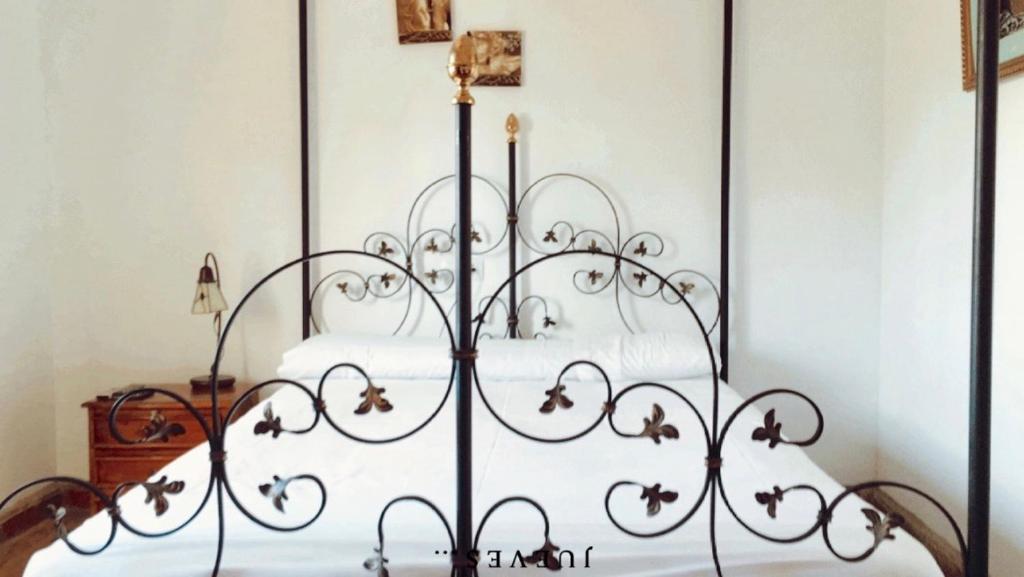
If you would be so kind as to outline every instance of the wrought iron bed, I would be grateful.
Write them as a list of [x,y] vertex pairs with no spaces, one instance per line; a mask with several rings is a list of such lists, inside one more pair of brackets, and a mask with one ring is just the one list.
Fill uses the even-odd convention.
[[[107,422],[114,437],[121,443],[155,441],[174,433],[156,421],[144,440],[132,438],[118,429],[118,410],[138,395],[161,394],[180,403],[200,425],[209,445],[210,478],[199,507],[178,526],[161,532],[146,532],[122,517],[118,501],[127,490],[142,486],[159,517],[183,486],[166,478],[125,483],[109,494],[85,481],[69,477],[49,477],[26,484],[0,502],[0,511],[25,492],[44,484],[66,484],[94,495],[110,516],[110,533],[105,542],[91,549],[76,545],[63,521],[63,510],[51,508],[57,536],[78,554],[95,555],[110,547],[119,528],[140,536],[156,538],[175,533],[193,521],[212,500],[218,511],[218,542],[211,574],[219,574],[226,530],[224,508],[228,501],[253,522],[274,531],[298,531],[312,524],[323,513],[327,487],[313,474],[279,478],[253,488],[279,505],[290,483],[301,480],[318,485],[322,501],[314,514],[303,523],[285,527],[269,523],[250,512],[239,500],[226,472],[225,428],[246,398],[268,387],[282,384],[300,388],[314,404],[315,418],[311,427],[291,430],[270,412],[255,428],[254,435],[303,434],[322,421],[350,439],[365,443],[392,443],[416,434],[433,420],[452,395],[455,403],[456,504],[454,527],[442,509],[420,496],[396,497],[383,508],[378,521],[378,547],[365,564],[366,569],[388,575],[383,521],[394,506],[408,502],[426,506],[443,524],[451,553],[451,575],[467,577],[477,573],[481,532],[495,513],[512,502],[534,507],[543,524],[543,543],[526,561],[553,570],[559,569],[547,514],[542,504],[526,496],[509,496],[491,505],[475,524],[472,478],[473,412],[471,404],[475,387],[488,411],[507,429],[524,438],[544,443],[570,443],[605,423],[622,438],[672,439],[679,433],[657,404],[639,432],[623,430],[616,421],[616,407],[622,398],[641,388],[653,388],[682,400],[700,423],[706,455],[703,488],[681,520],[660,531],[643,533],[621,524],[609,505],[613,492],[628,488],[638,489],[651,514],[680,496],[656,483],[652,486],[622,480],[608,488],[604,505],[609,521],[624,533],[639,538],[652,538],[677,530],[706,506],[710,519],[710,554],[718,575],[722,575],[715,520],[721,505],[744,529],[767,541],[782,544],[804,541],[820,533],[825,546],[841,561],[856,562],[867,559],[903,525],[902,517],[864,510],[873,543],[857,555],[836,550],[828,532],[835,510],[845,499],[865,490],[882,487],[909,492],[933,504],[949,522],[969,577],[987,576],[990,407],[991,309],[998,1],[985,1],[981,15],[974,299],[973,303],[971,467],[968,534],[966,540],[952,514],[928,494],[900,482],[874,481],[855,485],[830,499],[812,485],[774,486],[752,495],[772,518],[788,493],[812,494],[821,506],[800,535],[780,537],[760,532],[738,515],[722,483],[722,449],[740,412],[769,397],[789,396],[808,404],[818,424],[814,432],[802,440],[786,438],[772,410],[749,436],[770,450],[781,445],[809,446],[819,440],[825,417],[813,400],[793,389],[771,389],[751,396],[728,416],[719,410],[719,387],[728,367],[729,158],[732,22],[732,0],[725,0],[723,101],[721,289],[698,271],[680,270],[663,276],[641,259],[661,254],[664,244],[658,235],[643,232],[623,238],[617,216],[614,236],[587,229],[577,231],[569,221],[556,221],[542,239],[554,247],[546,250],[521,233],[518,221],[532,186],[516,199],[515,118],[509,117],[509,172],[507,226],[493,249],[507,238],[509,274],[493,294],[475,304],[472,292],[473,246],[479,239],[473,228],[472,182],[482,182],[501,196],[496,186],[472,175],[470,148],[473,97],[469,91],[476,74],[471,36],[460,37],[453,45],[448,72],[456,83],[456,163],[453,178],[457,191],[456,223],[452,229],[433,228],[413,235],[408,225],[405,240],[384,232],[369,236],[362,249],[310,252],[306,80],[306,1],[300,0],[303,143],[303,255],[266,275],[246,293],[226,323],[214,357],[212,373],[218,375],[225,343],[247,303],[266,283],[288,269],[303,268],[303,336],[321,329],[312,311],[322,289],[332,286],[349,300],[404,295],[410,304],[415,290],[439,313],[451,353],[452,372],[441,404],[420,425],[403,434],[385,439],[367,439],[349,432],[334,421],[323,397],[323,380],[316,392],[298,382],[275,379],[260,383],[228,409],[225,417],[215,410],[208,423],[188,401],[172,392],[156,388],[129,393],[114,403]],[[516,279],[547,261],[585,255],[612,267],[576,271],[573,286],[589,295],[612,287],[620,319],[632,330],[619,302],[619,291],[642,297],[660,296],[671,306],[680,307],[700,329],[713,368],[713,408],[708,423],[688,398],[666,385],[637,383],[615,392],[600,366],[583,360],[603,375],[607,396],[593,423],[575,434],[556,438],[539,436],[508,424],[483,395],[474,365],[489,313],[497,307],[505,311],[505,336],[512,339],[539,334],[525,329],[521,315],[527,302],[541,304],[543,328],[556,325],[542,296],[519,298]],[[309,263],[336,254],[366,259],[384,272],[367,275],[351,269],[333,270],[312,286]],[[710,322],[703,321],[691,301],[694,279],[707,283],[718,306]],[[452,253],[456,264],[445,270],[417,268],[413,255],[418,251]],[[350,367],[366,379],[363,403],[383,403],[368,376],[357,366],[342,362],[327,371]],[[547,400],[555,406],[565,400],[560,377]],[[518,243],[541,255],[520,266]],[[455,308],[446,311],[436,296],[454,290]],[[712,332],[719,330],[721,367],[712,344]],[[408,304],[396,332],[408,322]],[[218,394],[215,387],[209,392],[216,407]],[[436,181],[416,198],[415,206]],[[613,208],[606,194],[590,182]],[[563,174],[546,177],[581,178]]]

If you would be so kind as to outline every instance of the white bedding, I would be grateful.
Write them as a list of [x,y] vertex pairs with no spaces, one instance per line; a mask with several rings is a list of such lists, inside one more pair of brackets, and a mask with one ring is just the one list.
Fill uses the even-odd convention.
[[[526,495],[544,505],[550,518],[552,542],[576,553],[577,568],[562,570],[601,577],[671,577],[715,575],[708,543],[708,504],[685,525],[663,538],[639,539],[623,534],[608,521],[603,505],[607,489],[618,480],[630,480],[679,492],[680,498],[649,519],[638,487],[624,488],[611,499],[612,509],[624,524],[638,530],[655,530],[675,523],[696,499],[703,484],[705,447],[700,426],[684,404],[663,391],[641,389],[621,399],[614,418],[621,431],[639,432],[655,401],[664,408],[667,422],[679,428],[679,440],[623,439],[614,434],[606,422],[584,438],[565,444],[543,445],[520,438],[499,425],[477,398],[474,427],[475,516],[478,520],[491,504],[509,495]],[[227,533],[222,573],[224,577],[337,576],[371,575],[362,566],[377,544],[376,523],[384,504],[401,495],[420,495],[436,503],[454,524],[454,415],[452,398],[431,425],[410,438],[388,445],[367,445],[347,439],[324,423],[306,435],[254,436],[253,429],[268,402],[286,428],[304,428],[313,418],[309,398],[293,387],[284,387],[229,429],[227,468],[234,493],[262,520],[283,525],[301,523],[318,505],[313,484],[291,483],[283,514],[257,488],[277,476],[316,474],[328,488],[327,508],[315,524],[297,533],[275,533],[253,524],[226,501]],[[751,525],[777,536],[796,535],[814,523],[818,500],[788,493],[772,521],[754,493],[801,483],[813,484],[829,499],[843,490],[798,449],[750,441],[751,431],[762,424],[763,414],[751,408],[736,422],[724,449],[723,479],[733,506]],[[717,534],[723,572],[727,577],[872,576],[938,577],[942,574],[924,547],[900,530],[864,563],[846,564],[834,558],[818,534],[796,545],[777,545],[754,537],[736,523],[719,500]],[[59,542],[33,556],[25,575],[32,577],[150,576],[177,577],[210,575],[216,547],[216,506],[212,501],[192,524],[174,536],[145,540],[120,529],[111,548],[96,557],[78,557]],[[377,437],[401,433],[425,418],[442,397],[448,380],[375,380],[395,410],[354,416],[364,382],[334,378],[327,383],[325,397],[332,416],[354,433]],[[488,380],[482,383],[490,403],[513,423],[535,434],[563,434],[580,430],[600,414],[605,384],[587,381],[566,382],[574,407],[542,415],[538,410],[554,377],[542,381]],[[406,503],[391,510],[384,526],[390,573],[396,576],[448,576],[447,542],[443,527],[424,506]],[[513,505],[495,514],[482,536],[482,575],[537,574],[538,569],[508,569],[516,549],[527,555],[543,543],[539,516],[525,505]],[[208,478],[208,448],[201,445],[153,476],[186,481],[186,492],[169,497],[170,511],[157,522],[139,490],[123,498],[123,516],[145,528],[167,528],[187,516],[201,497]],[[859,553],[873,542],[858,499],[848,499],[837,513],[830,531],[834,543],[846,554]],[[688,397],[708,418],[713,390],[709,378],[662,381]],[[102,512],[73,533],[72,539],[86,546],[106,537],[110,522]],[[723,383],[721,413],[726,416],[743,400]],[[501,550],[502,569],[488,569],[489,550]],[[591,546],[589,570],[582,568],[584,552]],[[615,392],[636,381],[613,382]],[[481,374],[487,374],[485,356],[481,355]]]

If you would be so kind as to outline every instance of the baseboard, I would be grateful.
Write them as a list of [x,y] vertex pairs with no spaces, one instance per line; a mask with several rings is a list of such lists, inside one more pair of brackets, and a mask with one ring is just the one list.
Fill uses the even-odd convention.
[[925,524],[921,519],[899,503],[896,499],[879,487],[858,492],[858,495],[882,512],[887,514],[896,512],[905,518],[906,523],[903,529],[926,547],[934,558],[946,577],[964,577],[964,569],[959,549],[942,536]]

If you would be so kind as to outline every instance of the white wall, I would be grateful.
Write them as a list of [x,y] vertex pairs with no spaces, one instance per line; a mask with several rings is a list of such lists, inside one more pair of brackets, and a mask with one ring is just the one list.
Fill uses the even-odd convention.
[[[825,418],[825,437],[809,452],[844,483],[866,480],[874,475],[878,361],[881,182],[881,130],[882,2],[822,2],[818,0],[739,2],[736,11],[734,162],[735,316],[732,379],[745,393],[773,387],[788,387],[804,392],[821,405]],[[804,404],[782,403],[784,430],[808,433],[812,415]]]
[[[735,280],[732,382],[746,392],[787,385],[804,391],[820,402],[828,418],[827,435],[813,453],[829,470],[847,482],[872,477],[875,470],[874,430],[877,394],[881,101],[881,11],[847,2],[744,2],[737,19]],[[505,183],[504,117],[512,111],[523,120],[521,183],[561,169],[582,173],[606,187],[624,211],[627,231],[654,230],[672,241],[659,271],[683,264],[718,276],[718,222],[721,17],[719,2],[664,0],[600,4],[584,1],[457,2],[454,15],[456,30],[508,28],[524,30],[524,85],[520,88],[475,88],[474,172]],[[444,72],[447,44],[398,46],[391,3],[320,2],[317,6],[319,172],[322,247],[352,246],[375,230],[403,231],[406,208],[420,187],[452,169],[451,84]],[[569,274],[530,274],[530,291],[554,296],[564,309],[562,330],[621,330],[608,298],[588,300],[567,292]],[[550,215],[608,228],[592,199]],[[798,409],[783,415],[791,433],[808,429],[812,414]],[[484,273],[489,280],[504,277],[500,258]],[[395,317],[374,313],[375,329]],[[435,223],[451,222],[445,208]]]
[[[237,305],[243,290],[278,263],[298,256],[299,157],[296,26],[293,3],[234,1],[139,2],[132,0],[72,1],[50,0],[41,3],[43,61],[52,138],[53,187],[57,205],[53,285],[54,359],[56,373],[58,462],[61,472],[86,475],[87,445],[85,415],[79,404],[97,394],[133,382],[181,382],[208,369],[213,355],[213,332],[209,318],[189,315],[197,271],[207,249],[219,255],[225,293],[231,305]],[[233,337],[224,369],[242,376],[271,377],[283,351],[300,338],[298,274],[280,280],[253,304]]]
[[[972,208],[973,202],[974,95],[960,90],[959,16],[956,9],[937,10],[929,0],[903,0],[885,3],[885,165],[883,237],[881,363],[879,397],[880,472],[883,477],[906,480],[927,490],[953,507],[963,522],[966,499]],[[1024,560],[1023,503],[1020,496],[1024,481],[1018,440],[1024,432],[1019,417],[1024,401],[1020,382],[1024,372],[1018,329],[1024,320],[1020,297],[1024,284],[1019,257],[1024,201],[1019,197],[1024,181],[1019,168],[1024,160],[1024,80],[1017,78],[1001,82],[998,199],[997,214],[994,384],[995,388],[993,512],[994,577],[1016,576]]]
[[36,8],[32,3],[0,3],[0,68],[4,71],[0,86],[0,171],[0,221],[0,337],[0,429],[0,495],[5,495],[23,482],[55,472],[53,371],[51,317],[51,197],[46,160],[46,130]]

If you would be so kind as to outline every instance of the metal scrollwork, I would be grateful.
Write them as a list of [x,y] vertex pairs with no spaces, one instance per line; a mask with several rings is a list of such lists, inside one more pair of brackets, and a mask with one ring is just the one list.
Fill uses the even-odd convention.
[[[517,229],[525,246],[542,257],[575,252],[614,256],[610,267],[583,268],[573,273],[572,284],[579,293],[595,295],[611,290],[614,294],[616,307],[620,320],[631,334],[637,329],[628,318],[623,307],[622,296],[627,295],[647,299],[660,295],[666,303],[674,305],[685,299],[693,299],[697,290],[708,290],[713,295],[716,308],[714,317],[706,328],[709,335],[716,328],[719,320],[722,296],[714,282],[707,275],[691,269],[679,269],[654,282],[647,270],[635,267],[632,262],[660,257],[665,251],[665,240],[658,234],[646,231],[633,234],[624,240],[620,216],[609,194],[592,180],[573,173],[554,173],[540,178],[525,189],[517,207],[518,218]],[[539,242],[521,228],[526,218],[528,199],[540,192],[541,186],[560,180],[568,180],[582,183],[599,198],[601,206],[606,206],[611,214],[613,230],[609,233],[593,228],[578,228],[568,220],[557,220],[546,228]]]
[[[363,251],[396,264],[406,271],[404,275],[395,271],[369,272],[352,269],[338,269],[323,275],[314,286],[309,296],[311,326],[317,334],[327,331],[326,321],[314,312],[318,302],[322,302],[329,292],[325,289],[333,286],[349,303],[362,303],[369,297],[376,299],[388,299],[404,297],[404,313],[391,334],[398,334],[410,324],[415,296],[422,291],[438,295],[448,293],[454,284],[455,276],[450,264],[428,264],[429,260],[452,255],[455,244],[454,225],[447,228],[433,226],[422,230],[416,229],[415,222],[422,214],[428,199],[443,185],[453,181],[454,175],[448,175],[432,181],[416,195],[406,217],[404,236],[381,231],[371,233],[363,240]],[[492,241],[483,224],[474,227],[471,234],[472,254],[479,256],[497,251],[508,236],[508,224],[504,222]],[[473,175],[473,181],[492,193],[502,207],[506,204],[505,197],[497,185],[484,177]],[[410,284],[408,280],[413,277],[422,282]]]

